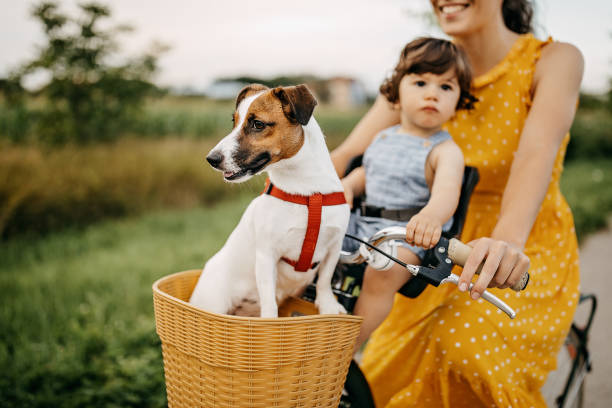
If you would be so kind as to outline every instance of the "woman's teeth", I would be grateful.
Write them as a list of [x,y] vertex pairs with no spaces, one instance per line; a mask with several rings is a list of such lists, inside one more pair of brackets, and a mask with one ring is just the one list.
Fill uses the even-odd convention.
[[466,5],[448,5],[440,7],[441,12],[445,14],[450,14],[458,12],[463,10],[468,7],[467,3]]

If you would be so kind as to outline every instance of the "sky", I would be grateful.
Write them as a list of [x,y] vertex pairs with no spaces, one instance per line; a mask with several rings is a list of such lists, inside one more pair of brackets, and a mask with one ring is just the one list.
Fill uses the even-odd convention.
[[[121,37],[124,55],[139,54],[156,40],[171,48],[159,58],[160,68],[155,80],[158,85],[203,90],[216,78],[243,75],[270,77],[278,75],[308,73],[327,77],[339,75],[354,77],[362,81],[370,92],[374,92],[395,64],[404,44],[419,35],[442,35],[439,29],[417,15],[429,9],[429,0],[311,0],[301,2],[278,0],[101,0],[110,7],[114,24],[127,23],[136,30]],[[585,57],[585,73],[581,89],[591,93],[602,93],[608,90],[612,73],[612,0],[536,0],[536,35],[542,39],[552,35],[554,39],[575,44]],[[40,26],[29,15],[36,0],[0,0],[0,77],[4,76],[21,63],[35,55],[37,47],[43,44],[44,36]],[[61,9],[74,13],[77,2],[73,0],[59,0]],[[44,76],[31,78],[31,88],[44,81]]]

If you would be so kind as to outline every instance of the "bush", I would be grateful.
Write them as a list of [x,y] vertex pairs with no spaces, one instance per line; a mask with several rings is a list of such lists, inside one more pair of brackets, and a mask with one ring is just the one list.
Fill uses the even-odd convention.
[[[168,139],[161,141],[147,141],[125,140],[113,144],[84,147],[67,146],[60,149],[44,149],[31,146],[3,146],[0,150],[0,236],[6,238],[25,233],[43,233],[71,226],[86,225],[104,218],[136,214],[149,209],[168,207],[182,208],[213,203],[247,187],[228,188],[220,175],[212,170],[204,160],[204,156],[215,144],[211,141],[177,140]],[[261,189],[261,185],[256,185],[255,190]]]
[[[100,20],[110,17],[110,10],[104,6],[94,3],[79,5],[82,16],[72,17],[60,12],[55,2],[41,2],[33,11],[32,15],[42,24],[47,40],[36,57],[11,74],[9,79],[0,84],[0,90],[5,94],[8,124],[2,131],[10,140],[19,141],[27,138],[32,132],[38,140],[57,145],[72,142],[84,143],[115,140],[130,121],[140,113],[140,108],[145,97],[155,93],[156,87],[148,81],[157,69],[157,55],[164,50],[159,45],[147,53],[130,59],[120,65],[112,65],[107,61],[118,58],[115,54],[118,49],[117,35],[129,28],[124,26],[116,28],[100,29]],[[38,114],[28,115],[24,108],[22,82],[28,75],[41,72],[48,73],[51,79],[39,92],[44,105]],[[17,97],[21,90],[22,98]]]
[[571,136],[566,155],[566,160],[569,161],[580,159],[590,160],[598,158],[608,158],[612,157],[612,113],[604,109],[589,110],[581,109],[576,116],[570,131]]
[[612,211],[612,169],[612,159],[600,159],[576,161],[567,164],[561,180],[561,188],[572,210],[578,237],[581,241],[588,234],[606,226],[609,216]]

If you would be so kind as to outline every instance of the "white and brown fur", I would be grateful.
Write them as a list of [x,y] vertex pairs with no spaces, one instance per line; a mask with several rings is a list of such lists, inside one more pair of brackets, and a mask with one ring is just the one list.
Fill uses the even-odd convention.
[[[321,314],[345,313],[344,308],[336,301],[331,288],[331,280],[349,218],[349,205],[324,206],[318,240],[312,261],[319,265],[305,272],[297,272],[280,257],[298,260],[307,225],[308,206],[283,201],[268,195],[260,195],[252,201],[223,247],[207,262],[191,297],[191,303],[206,310],[218,313],[252,314],[253,310],[262,317],[278,317],[278,306],[290,295],[299,295],[318,273],[316,304]],[[212,149],[207,157],[212,166],[222,172],[226,181],[241,182],[265,170],[274,185],[288,193],[308,196],[314,193],[326,194],[343,190],[330,158],[323,133],[312,115],[316,101],[305,85],[268,89],[261,85],[250,85],[243,89],[237,97],[233,130]]]

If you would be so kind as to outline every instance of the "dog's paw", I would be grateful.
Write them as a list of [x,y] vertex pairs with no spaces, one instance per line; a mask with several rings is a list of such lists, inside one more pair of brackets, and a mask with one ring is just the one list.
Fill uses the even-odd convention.
[[347,312],[345,308],[333,297],[330,299],[321,299],[317,298],[315,301],[315,305],[316,305],[318,309],[320,314],[346,314]]
[[265,318],[277,318],[278,316],[278,309],[276,306],[272,307],[263,307],[262,305],[261,310],[260,317]]

